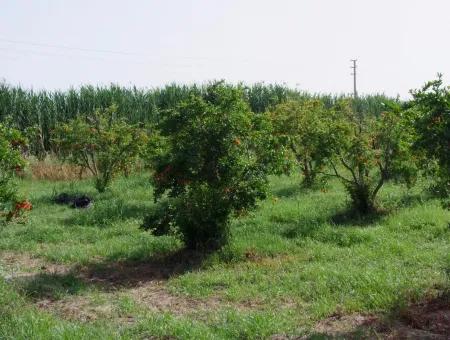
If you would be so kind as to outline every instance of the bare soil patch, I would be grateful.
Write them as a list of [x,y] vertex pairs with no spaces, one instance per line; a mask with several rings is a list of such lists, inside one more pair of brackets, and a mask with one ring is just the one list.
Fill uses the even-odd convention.
[[340,315],[332,316],[326,319],[320,321],[316,324],[314,328],[314,332],[320,334],[324,334],[332,336],[338,336],[344,334],[348,334],[357,331],[357,329],[363,327],[367,328],[374,327],[379,323],[378,317],[371,315],[353,314],[351,315]]
[[220,309],[227,305],[219,297],[210,297],[206,299],[198,299],[177,295],[170,293],[166,286],[164,281],[159,281],[139,287],[137,287],[127,291],[133,298],[136,302],[154,312],[169,312],[175,315],[181,315],[203,313]]
[[[262,308],[257,301],[229,303],[217,296],[213,296],[206,299],[198,299],[171,293],[165,284],[169,278],[200,267],[204,255],[197,253],[182,251],[163,257],[142,262],[95,263],[85,267],[47,263],[42,259],[33,257],[26,253],[4,252],[0,254],[1,275],[10,281],[22,281],[30,282],[46,275],[63,279],[70,275],[87,285],[92,285],[106,293],[105,303],[98,303],[81,294],[68,295],[61,298],[45,295],[35,298],[34,302],[39,308],[51,311],[65,318],[83,321],[90,321],[100,318],[115,318],[124,323],[134,322],[133,316],[123,316],[116,313],[112,302],[117,298],[116,294],[127,294],[138,304],[155,312],[169,312],[176,315],[205,313],[227,307],[244,310]],[[366,314],[334,315],[317,323],[313,329],[313,334],[330,338],[361,339],[450,339],[450,293],[445,293],[418,303],[412,303],[406,307],[392,312],[389,317]],[[267,259],[249,254],[246,258],[251,261],[270,265],[280,259]],[[285,336],[274,336],[273,339],[292,339]],[[313,336],[299,338],[307,339]]]
[[[388,317],[367,314],[335,315],[320,321],[316,324],[312,331],[313,335],[302,337],[297,339],[313,339],[319,337],[325,338],[350,339],[420,339],[439,340],[450,339],[450,295],[446,293],[435,298],[426,300],[419,303],[410,304],[405,308],[395,311]],[[274,337],[274,339],[291,339],[288,337]]]
[[144,261],[122,261],[101,263],[97,263],[79,268],[77,271],[77,275],[86,281],[101,286],[105,290],[114,290],[125,287],[130,288],[141,286],[147,283],[165,281],[170,278],[200,268],[205,257],[205,254],[198,252],[181,250],[167,255],[148,259]]
[[74,320],[85,322],[92,321],[102,318],[112,319],[114,316],[114,307],[111,303],[99,304],[95,303],[90,298],[82,296],[71,296],[60,300],[44,299],[36,300],[36,306],[41,309],[49,311],[65,319]]
[[2,270],[0,273],[6,280],[12,280],[34,276],[40,272],[44,272],[48,274],[64,274],[70,271],[69,267],[64,265],[45,262],[42,258],[33,257],[26,253],[8,252],[4,252],[0,254],[0,267]]
[[[31,295],[33,301],[38,308],[50,311],[64,318],[82,321],[91,321],[100,318],[114,318],[121,322],[129,323],[134,321],[134,316],[121,316],[113,302],[118,298],[119,294],[130,296],[139,306],[154,312],[169,312],[175,315],[200,314],[226,307],[245,309],[251,308],[251,304],[245,303],[241,305],[229,304],[217,297],[210,297],[206,299],[198,299],[171,293],[166,286],[167,280],[173,276],[198,267],[202,258],[201,254],[184,252],[173,254],[167,257],[141,262],[131,262],[97,263],[87,266],[68,266],[57,264],[50,264],[41,259],[32,257],[28,254],[6,253],[0,255],[0,263],[4,266],[10,266],[17,269],[9,276],[10,280],[26,287],[50,278],[50,283],[42,285],[45,290],[40,294]],[[84,285],[99,289],[104,298],[104,302],[93,301],[90,296],[79,291],[62,295],[53,295],[47,288],[55,283],[59,285],[65,282],[67,277],[72,277]]]
[[428,333],[429,339],[450,339],[450,293],[447,293],[435,298],[420,302],[421,303],[412,304],[400,312],[400,328],[397,334],[401,336],[402,335],[403,325],[406,326],[406,334],[408,334],[408,330],[415,330]]

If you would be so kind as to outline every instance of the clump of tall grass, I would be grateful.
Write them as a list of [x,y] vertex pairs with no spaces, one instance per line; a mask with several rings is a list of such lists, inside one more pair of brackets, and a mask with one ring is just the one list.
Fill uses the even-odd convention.
[[42,160],[39,160],[31,156],[28,160],[29,165],[27,170],[21,177],[29,177],[35,180],[66,181],[73,180],[85,179],[91,176],[81,167],[70,164],[60,162],[59,160],[52,156],[49,156]]

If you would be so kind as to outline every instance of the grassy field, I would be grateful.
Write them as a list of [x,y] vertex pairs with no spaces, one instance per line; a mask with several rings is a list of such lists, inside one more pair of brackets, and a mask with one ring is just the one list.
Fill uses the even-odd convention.
[[[174,237],[155,237],[139,228],[143,216],[152,203],[152,189],[145,175],[117,180],[111,190],[101,194],[96,193],[89,181],[73,182],[23,181],[23,187],[34,206],[26,224],[19,223],[0,226],[0,286],[0,339],[49,339],[158,338],[171,337],[187,339],[268,338],[272,336],[300,336],[319,332],[316,326],[319,321],[335,315],[389,315],[408,303],[426,298],[448,289],[450,261],[450,212],[442,209],[439,201],[428,196],[421,185],[410,190],[391,184],[384,187],[379,198],[386,214],[362,220],[345,216],[346,193],[339,183],[332,182],[326,188],[308,191],[300,190],[298,177],[272,178],[271,195],[256,211],[233,220],[231,244],[217,253],[207,255],[184,251],[180,242]],[[94,197],[94,205],[90,209],[78,210],[52,203],[52,195],[62,192],[83,192]]]

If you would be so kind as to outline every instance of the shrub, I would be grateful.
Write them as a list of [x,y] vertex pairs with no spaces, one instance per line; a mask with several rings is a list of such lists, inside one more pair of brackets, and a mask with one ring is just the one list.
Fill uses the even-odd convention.
[[112,106],[104,110],[97,110],[91,115],[84,118],[79,117],[57,127],[54,141],[57,147],[59,153],[64,159],[75,165],[82,167],[91,173],[95,179],[95,186],[99,192],[103,192],[110,184],[116,174],[130,166],[135,161],[144,145],[147,143],[147,136],[144,130],[134,125],[128,124],[125,120],[115,117],[116,110],[116,106]]
[[331,155],[332,136],[328,132],[330,110],[325,108],[325,105],[319,100],[308,99],[301,101],[291,101],[278,105],[272,112],[271,116],[276,134],[286,146],[299,165],[304,178],[303,183],[306,187],[310,187],[316,182],[317,176],[323,169],[327,160]]
[[424,152],[426,156],[422,165],[424,169],[429,170],[440,180],[438,184],[440,193],[444,196],[450,196],[450,86],[443,86],[442,76],[440,74],[437,80],[431,81],[425,84],[421,89],[411,92],[413,96],[413,100],[412,104],[416,114],[414,123],[417,133],[417,138],[414,144],[416,151]]
[[335,109],[334,117],[330,126],[329,134],[334,136],[332,156],[328,161],[333,173],[327,175],[339,178],[345,186],[351,198],[353,206],[359,213],[365,214],[373,212],[376,208],[376,196],[386,181],[391,178],[411,185],[415,182],[417,170],[414,158],[411,153],[411,148],[414,138],[414,132],[409,122],[409,111],[403,111],[397,103],[388,103],[388,110],[382,113],[378,118],[365,116],[354,111],[349,102],[342,102]]
[[18,201],[17,192],[17,187],[14,181],[15,172],[21,172],[25,164],[23,157],[22,159],[21,148],[26,145],[26,141],[20,133],[19,131],[2,124],[0,124],[0,210],[4,213],[6,209],[10,212],[6,215],[10,220],[11,216],[11,212],[15,212],[17,203],[23,203]]
[[155,197],[159,202],[157,208],[145,219],[144,228],[155,228],[160,234],[176,227],[181,233],[188,248],[216,248],[226,243],[229,235],[228,224],[231,213],[238,213],[255,206],[258,200],[265,198],[268,184],[267,175],[276,171],[283,155],[274,151],[274,142],[270,129],[270,125],[265,115],[252,114],[243,98],[242,88],[229,86],[219,82],[208,86],[203,95],[194,95],[174,109],[166,112],[159,126],[165,143],[159,154],[154,157],[155,172],[153,178]]

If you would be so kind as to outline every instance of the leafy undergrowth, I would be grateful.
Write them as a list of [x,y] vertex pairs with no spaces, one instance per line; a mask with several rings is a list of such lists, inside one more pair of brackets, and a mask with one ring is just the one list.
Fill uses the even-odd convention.
[[[34,207],[26,224],[12,224],[0,227],[0,304],[0,338],[84,339],[89,338],[138,338],[165,337],[203,339],[218,338],[281,338],[303,336],[321,331],[320,326],[338,315],[345,320],[353,315],[363,315],[371,320],[390,315],[412,301],[431,298],[448,289],[448,276],[450,265],[449,228],[450,212],[442,209],[439,201],[426,196],[420,186],[409,191],[391,184],[384,188],[380,198],[384,213],[366,218],[354,217],[346,211],[346,192],[335,182],[325,188],[307,191],[300,188],[299,178],[272,178],[272,196],[262,203],[258,210],[233,220],[231,244],[218,253],[206,254],[183,251],[180,241],[173,237],[155,237],[139,228],[144,214],[153,203],[151,188],[145,175],[117,180],[110,191],[100,194],[96,193],[88,181],[55,183],[44,181],[23,183]],[[89,194],[95,201],[91,208],[78,210],[52,203],[52,196],[61,192]]]

